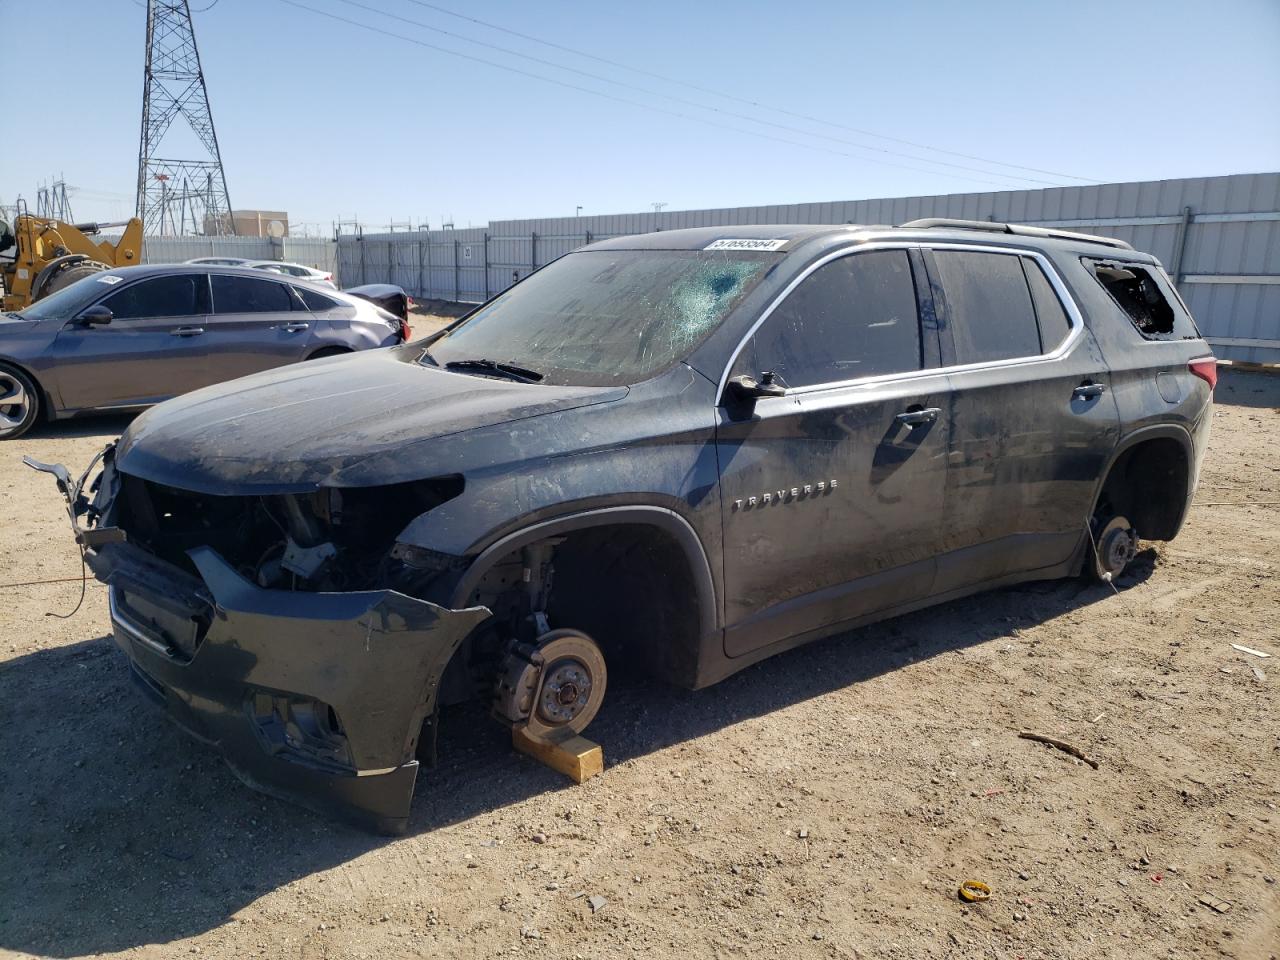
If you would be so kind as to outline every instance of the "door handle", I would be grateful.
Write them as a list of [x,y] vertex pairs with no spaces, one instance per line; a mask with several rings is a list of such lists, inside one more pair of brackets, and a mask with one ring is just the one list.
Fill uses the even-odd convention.
[[1076,399],[1092,399],[1100,396],[1105,392],[1106,388],[1104,384],[1098,383],[1085,383],[1074,388],[1072,396]]
[[172,331],[170,335],[186,337],[198,336],[204,333],[204,328],[196,326],[189,326],[187,327],[180,327]]
[[937,420],[941,412],[940,408],[932,407],[930,408],[918,408],[910,409],[896,415],[896,421],[912,428],[928,423],[932,423]]
[[281,329],[287,332],[299,332],[309,329],[309,323],[303,322],[294,322],[281,325]]

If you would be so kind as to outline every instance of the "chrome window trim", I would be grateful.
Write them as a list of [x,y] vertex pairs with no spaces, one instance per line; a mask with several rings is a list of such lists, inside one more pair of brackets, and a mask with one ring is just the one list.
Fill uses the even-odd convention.
[[819,268],[837,259],[867,251],[890,249],[981,252],[1032,258],[1039,264],[1067,315],[1071,330],[1054,350],[1038,355],[947,366],[827,382],[786,389],[786,396],[799,396],[815,392],[865,385],[869,386],[981,370],[1019,366],[1056,360],[1070,352],[1083,335],[1084,317],[1054,265],[1041,251],[1036,249],[939,240],[935,241],[874,241],[836,250],[817,260],[791,281],[765,309],[737,344],[720,378],[717,405],[723,404],[728,378],[743,349],[760,327],[795,288]]

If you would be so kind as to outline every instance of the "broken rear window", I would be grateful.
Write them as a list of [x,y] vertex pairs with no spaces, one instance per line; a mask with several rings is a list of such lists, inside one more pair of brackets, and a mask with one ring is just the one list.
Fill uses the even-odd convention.
[[458,361],[482,359],[515,364],[541,374],[545,383],[581,385],[615,385],[646,380],[688,354],[765,275],[782,254],[750,251],[709,251],[604,250],[575,252],[552,263],[475,312],[466,321],[431,344],[426,360],[441,365]]
[[1200,336],[1191,318],[1167,292],[1162,281],[1157,279],[1157,269],[1129,262],[1084,258],[1083,263],[1117,303],[1144,338],[1154,340],[1196,339]]

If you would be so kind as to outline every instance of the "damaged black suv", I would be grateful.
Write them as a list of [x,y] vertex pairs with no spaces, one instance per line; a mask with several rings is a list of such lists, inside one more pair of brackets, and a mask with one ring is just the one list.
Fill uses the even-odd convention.
[[481,696],[501,721],[550,737],[584,728],[605,696],[606,669],[647,668],[675,683],[702,688],[780,649],[999,584],[1075,575],[1115,578],[1133,557],[1138,536],[1165,541],[1178,533],[1193,493],[1208,430],[1216,363],[1158,262],[1118,241],[1005,224],[920,220],[900,227],[768,226],[680,230],[595,243],[554,262],[434,336],[387,349],[284,368],[191,393],[144,413],[78,482],[55,466],[90,567],[110,588],[111,621],[138,683],[254,786],[391,831],[405,829],[420,758],[432,759],[440,706]]

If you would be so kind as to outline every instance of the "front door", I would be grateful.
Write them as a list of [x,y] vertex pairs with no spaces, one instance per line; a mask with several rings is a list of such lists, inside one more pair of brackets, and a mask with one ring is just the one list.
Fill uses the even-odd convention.
[[285,282],[265,277],[213,273],[211,277],[213,310],[209,327],[210,382],[220,382],[302,360],[305,356],[314,328],[314,318]]
[[[56,360],[53,386],[64,410],[136,406],[154,403],[187,391],[205,383],[207,362],[204,335],[207,305],[207,278],[195,273],[154,276],[129,283],[98,302],[113,311],[111,323],[88,325],[73,318],[58,334],[51,349]],[[107,272],[90,280],[108,285],[120,278]]]
[[737,656],[793,638],[811,636],[847,621],[922,598],[932,589],[936,535],[943,504],[948,426],[940,411],[946,396],[946,377],[930,372],[940,360],[920,255],[903,247],[845,253],[818,266],[787,294],[745,344],[729,373],[761,378],[766,370],[787,388],[785,396],[760,398],[749,407],[726,396],[720,409],[717,436],[723,514],[726,654]]
[[952,369],[948,410],[951,429],[943,545],[935,591],[942,593],[1037,570],[1050,570],[1070,560],[1085,534],[1097,480],[1118,437],[1118,416],[1102,354],[1048,260],[1026,252],[937,247],[925,255],[942,293],[939,305],[944,359]]

